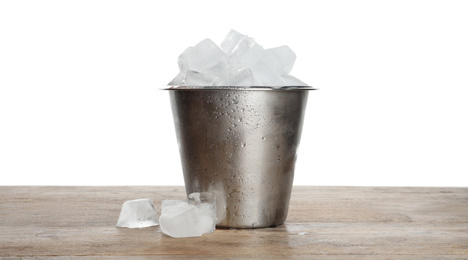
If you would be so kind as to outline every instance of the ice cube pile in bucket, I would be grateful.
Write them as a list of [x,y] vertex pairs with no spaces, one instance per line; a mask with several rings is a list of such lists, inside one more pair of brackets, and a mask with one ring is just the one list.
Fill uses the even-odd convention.
[[265,49],[252,38],[242,34],[232,29],[225,38],[219,47],[212,40],[208,39],[203,40],[196,45],[188,48],[178,57],[179,73],[168,85],[174,88],[181,87],[185,88],[190,87],[205,87],[209,86],[218,87],[251,87],[266,86],[274,88],[279,88],[287,86],[306,86],[308,85],[293,76],[289,74],[293,67],[296,57],[295,53],[286,45],[273,48]]

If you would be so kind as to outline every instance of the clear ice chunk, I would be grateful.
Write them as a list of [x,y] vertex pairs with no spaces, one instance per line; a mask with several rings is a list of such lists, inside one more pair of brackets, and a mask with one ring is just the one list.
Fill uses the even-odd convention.
[[184,201],[178,201],[172,200],[170,201],[162,201],[162,212],[159,220],[161,231],[165,234],[175,238],[186,237],[197,237],[202,235],[202,233],[199,224],[199,216],[197,206],[191,205]]
[[243,66],[247,68],[251,68],[253,67],[261,61],[266,54],[266,53],[264,49],[261,45],[255,43],[255,44],[251,45],[253,46],[247,50],[242,56],[238,58],[238,60]]
[[216,209],[214,197],[211,193],[194,193],[189,195],[188,201],[174,200],[164,200],[162,203],[162,212],[159,220],[161,229],[162,232],[169,236],[177,238],[184,237],[196,237],[206,233],[210,233],[215,230],[216,218]]
[[193,47],[190,47],[181,54],[178,59],[179,68],[181,72],[186,72],[190,70],[198,72],[203,74],[208,72],[222,78],[226,77],[229,73],[231,66],[228,56],[210,39],[205,39]]
[[273,71],[270,68],[263,60],[261,60],[255,64],[251,69],[255,78],[258,82],[260,86],[280,87],[285,85],[285,83],[282,79],[280,75],[277,74]]
[[184,84],[185,80],[186,73],[184,72],[179,72],[174,79],[169,82],[168,85],[171,86],[182,86]]
[[154,204],[152,200],[148,199],[139,199],[127,201],[123,203],[119,218],[116,225],[118,227],[137,228],[141,228],[153,226],[158,226],[158,219],[157,214],[154,208]]
[[201,203],[201,204],[197,206],[199,213],[199,225],[202,233],[204,234],[211,233],[215,231],[216,221],[216,211],[215,204],[207,203]]
[[285,82],[285,86],[308,86],[307,84],[303,82],[291,75],[284,75],[282,76],[281,77],[284,82]]
[[216,75],[209,73],[202,73],[204,74],[194,71],[190,70],[186,72],[185,78],[182,83],[181,86],[215,86],[219,84],[220,80]]
[[220,45],[221,49],[229,56],[232,54],[238,45],[239,41],[246,35],[243,35],[236,31],[232,29],[231,29],[226,37],[225,37]]
[[266,51],[267,55],[263,58],[267,58],[266,62],[270,64],[270,68],[271,67],[275,68],[273,70],[280,75],[285,75],[289,74],[293,67],[296,59],[296,55],[288,46],[284,45],[279,47],[267,49]]
[[242,57],[255,45],[255,40],[252,38],[241,34],[234,30],[231,30],[221,43],[221,47],[223,50],[229,57],[233,61],[240,61]]
[[256,43],[254,39],[231,30],[222,42],[221,46],[231,60],[232,64],[239,70],[246,69],[250,69],[252,77],[257,80],[247,85],[239,85],[248,83],[249,82],[236,81],[236,76],[232,76],[226,80],[221,82],[221,85],[226,86],[253,86],[257,85],[264,86],[282,86],[286,83],[282,80],[281,75],[288,74],[294,64],[296,56],[288,46],[282,46],[266,50],[260,45]]
[[189,62],[188,60],[191,54],[193,47],[188,47],[185,51],[180,54],[178,58],[178,64],[180,72],[184,73],[190,69],[189,66]]
[[259,85],[255,79],[251,70],[252,69],[245,68],[241,69],[237,72],[237,73],[220,83],[221,86],[241,86],[246,87],[253,86],[257,86]]
[[216,203],[214,195],[212,193],[204,192],[199,193],[192,193],[188,196],[188,200],[189,204],[194,205],[197,207],[199,215],[199,224],[201,231],[203,234],[207,233],[211,233],[215,231],[216,221]]

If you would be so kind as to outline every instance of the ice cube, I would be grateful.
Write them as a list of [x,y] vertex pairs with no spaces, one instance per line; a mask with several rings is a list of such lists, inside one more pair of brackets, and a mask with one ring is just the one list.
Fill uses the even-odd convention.
[[181,72],[185,72],[190,70],[202,73],[208,72],[217,76],[223,78],[230,72],[231,66],[228,56],[210,39],[205,39],[193,47],[190,47],[181,54],[178,59],[179,68]]
[[255,78],[258,82],[260,86],[280,87],[285,85],[285,83],[282,79],[280,75],[279,75],[273,71],[271,69],[263,60],[259,60],[251,69]]
[[207,73],[201,73],[194,71],[190,70],[186,72],[185,78],[182,84],[180,85],[185,86],[214,86],[219,85],[220,79],[220,78],[215,75],[211,73],[205,72]]
[[168,83],[169,86],[181,86],[183,85],[185,81],[185,77],[186,73],[185,72],[181,72],[177,74],[175,78]]
[[162,206],[162,211],[161,215],[159,219],[161,231],[167,235],[177,238],[184,237],[194,237],[201,236],[202,234],[199,223],[200,223],[198,210],[196,206],[191,205],[184,201],[163,201]]
[[280,76],[282,75],[286,75],[290,72],[295,61],[295,54],[291,51],[289,47],[285,46],[264,50],[263,47],[255,43],[238,61],[240,63],[245,67],[252,69],[254,77],[256,77],[261,85],[268,86],[272,86],[284,84]]
[[116,225],[117,227],[138,228],[142,228],[147,227],[154,226],[158,225],[158,219],[157,214],[154,208],[154,204],[152,200],[148,199],[139,199],[127,201],[123,203],[119,218]]
[[210,233],[215,230],[216,220],[216,207],[214,195],[210,193],[193,193],[188,196],[188,201],[176,200],[164,200],[162,203],[162,212],[159,220],[161,229],[162,232],[172,237],[196,237],[206,233]]
[[307,84],[303,82],[291,75],[284,75],[281,77],[284,82],[285,82],[285,86],[308,86]]
[[238,58],[232,58],[240,62],[243,66],[247,68],[251,68],[257,64],[263,58],[266,53],[264,49],[261,45],[255,43],[241,56]]
[[221,86],[258,86],[258,84],[254,77],[252,72],[251,69],[245,68],[239,70],[236,74],[232,76],[220,83]]
[[248,50],[252,48],[255,43],[254,39],[245,35],[243,35],[232,29],[225,38],[221,44],[221,47],[226,54],[228,55],[231,60],[240,60],[245,54]]
[[[231,60],[231,63],[240,71],[243,69],[250,69],[252,77],[256,79],[254,82],[244,82],[239,80],[235,75],[221,82],[221,85],[226,86],[253,86],[257,85],[266,86],[282,86],[286,83],[282,80],[281,75],[288,74],[294,64],[296,56],[288,46],[282,46],[266,50],[260,45],[256,43],[254,39],[231,30],[224,40],[221,46]],[[240,78],[244,77],[251,78],[247,75],[241,73]]]
[[178,64],[180,72],[182,72],[184,73],[189,70],[189,63],[188,59],[191,55],[193,48],[194,47],[188,47],[185,51],[180,54],[178,58]]
[[265,55],[265,51],[261,45],[257,44],[253,38],[241,34],[234,30],[231,30],[225,38],[221,44],[221,47],[229,57],[230,60],[236,69],[250,68],[254,65]]
[[236,31],[232,29],[231,29],[226,37],[225,37],[220,45],[221,49],[229,56],[233,53],[236,48],[241,40],[246,36],[244,35],[243,35]]
[[167,84],[170,86],[193,86],[197,87],[204,86],[218,86],[220,81],[220,78],[213,74],[208,72],[204,73],[200,73],[195,71],[188,70],[190,71],[182,72],[178,73],[176,77],[170,82]]
[[200,229],[203,234],[215,232],[216,220],[216,209],[215,204],[211,203],[201,203],[201,204],[197,206],[198,211],[199,215],[199,223]]
[[281,75],[285,75],[289,74],[293,67],[296,59],[295,53],[288,46],[284,45],[279,47],[267,49],[266,51],[267,55],[264,58],[266,62],[271,66],[276,73]]
[[216,221],[216,202],[214,194],[206,192],[199,193],[192,193],[188,196],[188,200],[189,204],[197,206],[199,217],[199,224],[202,234],[210,233],[215,231]]

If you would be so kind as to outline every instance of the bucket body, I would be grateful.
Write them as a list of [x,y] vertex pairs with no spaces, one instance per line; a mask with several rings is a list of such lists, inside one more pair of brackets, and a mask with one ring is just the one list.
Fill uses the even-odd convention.
[[187,195],[193,192],[210,192],[215,195],[217,210],[217,227],[234,228],[255,228],[275,226],[282,224],[287,216],[294,174],[297,148],[300,142],[303,120],[308,94],[307,89],[287,90],[265,89],[170,89],[169,92],[180,153]]

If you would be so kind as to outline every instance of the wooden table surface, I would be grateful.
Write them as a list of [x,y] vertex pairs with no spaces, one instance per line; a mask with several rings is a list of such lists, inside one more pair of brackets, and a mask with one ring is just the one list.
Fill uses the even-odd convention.
[[468,259],[468,188],[336,187],[294,187],[291,200],[288,218],[284,225],[275,228],[234,230],[218,229],[213,233],[197,238],[172,238],[163,234],[158,227],[139,229],[115,228],[122,202],[130,199],[149,198],[153,200],[159,215],[161,202],[165,199],[183,199],[185,194],[183,187],[148,186],[140,187],[72,187],[0,186],[0,259],[14,259],[22,257],[46,258],[75,258],[81,256],[88,258],[126,259],[169,258],[175,256],[179,258],[224,258],[235,259],[239,258],[280,259],[286,258],[317,259]]

